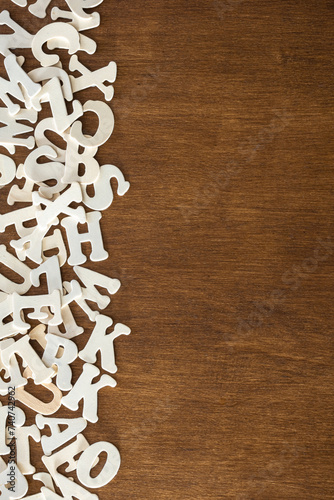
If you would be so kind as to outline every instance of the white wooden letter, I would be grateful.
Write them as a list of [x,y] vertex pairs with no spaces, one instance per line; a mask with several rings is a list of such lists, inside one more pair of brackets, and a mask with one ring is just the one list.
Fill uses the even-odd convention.
[[55,42],[55,47],[63,48],[67,48],[70,54],[73,54],[79,50],[80,44],[79,34],[74,27],[66,23],[56,22],[47,25],[40,29],[34,37],[32,43],[32,51],[35,58],[40,62],[43,67],[56,65],[59,61],[59,56],[54,54],[46,54],[43,50],[43,45],[50,40]]
[[24,279],[23,283],[19,284],[12,281],[7,278],[2,274],[0,274],[0,289],[5,292],[9,294],[15,292],[19,294],[24,294],[31,288],[31,284],[30,275],[31,269],[27,265],[23,263],[14,256],[8,252],[5,245],[0,245],[0,262],[8,267],[18,274]]
[[14,154],[16,150],[15,146],[21,146],[29,149],[33,149],[35,145],[35,139],[32,135],[27,138],[17,137],[19,135],[26,134],[33,131],[33,128],[17,122],[23,120],[34,124],[37,120],[37,112],[34,110],[29,110],[23,109],[14,116],[10,115],[7,108],[0,108],[0,122],[6,126],[0,128],[0,145],[6,148],[10,154]]
[[[85,486],[89,488],[99,488],[104,486],[110,482],[116,475],[120,467],[121,459],[119,451],[113,444],[106,442],[97,442],[92,445],[83,452],[79,459],[77,466],[77,475],[80,482]],[[93,478],[91,477],[90,472],[93,467],[96,460],[102,452],[107,452],[107,459],[102,470],[99,475]]]
[[20,83],[24,88],[29,98],[32,98],[39,93],[41,89],[40,85],[32,81],[18,63],[14,54],[5,57],[4,64],[10,81],[0,78],[0,98],[8,108],[9,114],[14,115],[20,111],[20,107],[18,104],[14,104],[8,96],[9,94],[21,101],[25,103],[25,100],[19,85]]
[[41,384],[41,383],[50,381],[52,376],[54,375],[54,369],[46,367],[39,357],[36,352],[30,344],[28,336],[25,336],[20,339],[12,344],[2,351],[1,356],[4,364],[9,371],[10,367],[11,357],[18,354],[30,368],[32,372],[32,377],[36,384]]
[[1,154],[0,157],[0,186],[4,186],[9,184],[12,182],[16,175],[16,165],[13,159],[5,155]]
[[91,212],[86,215],[88,228],[88,232],[83,234],[79,234],[77,227],[78,222],[71,217],[67,217],[62,220],[61,224],[66,230],[67,237],[70,250],[70,256],[68,260],[69,265],[73,266],[76,265],[80,265],[86,262],[87,258],[82,252],[81,244],[85,242],[90,242],[92,247],[92,251],[89,258],[93,261],[102,261],[108,258],[108,254],[104,249],[101,230],[99,222],[102,216],[100,212]]
[[12,29],[14,33],[0,35],[0,52],[5,58],[12,53],[9,49],[26,48],[31,48],[33,37],[32,35],[22,28],[19,24],[12,20],[8,11],[5,10],[0,13],[0,26],[5,25]]
[[122,196],[130,189],[130,183],[126,181],[120,169],[113,165],[103,165],[100,169],[100,173],[98,178],[94,183],[94,190],[95,192],[93,197],[89,196],[87,192],[87,186],[82,186],[83,196],[83,201],[86,206],[94,210],[105,210],[113,203],[113,192],[110,181],[113,177],[118,181],[117,195]]
[[73,55],[70,60],[69,68],[71,72],[79,71],[82,76],[75,78],[74,76],[70,76],[73,93],[75,93],[81,90],[92,87],[97,87],[104,95],[106,100],[109,101],[113,98],[114,93],[114,89],[112,85],[107,86],[104,82],[108,82],[111,84],[115,82],[117,73],[117,66],[115,62],[111,62],[106,66],[95,71],[91,71],[81,63],[76,55]]
[[102,368],[110,373],[117,373],[117,367],[115,362],[114,341],[119,335],[128,335],[132,332],[128,327],[120,323],[116,324],[112,333],[106,335],[106,331],[113,323],[112,319],[103,315],[98,315],[95,320],[96,321],[96,325],[84,349],[79,353],[79,357],[83,360],[90,363],[95,363],[97,358],[96,354],[99,350],[101,353],[101,360]]
[[48,322],[51,326],[62,324],[60,291],[56,290],[52,294],[29,296],[20,296],[14,292],[13,297],[13,318],[15,326],[19,328],[29,328],[30,324],[24,322],[21,317],[21,312],[25,309],[34,309],[34,312],[28,313],[28,318],[32,319],[43,320],[48,319],[48,313],[42,311],[42,308],[47,306],[52,308],[54,315]]
[[[46,456],[50,456],[56,449],[62,446],[76,436],[86,428],[87,424],[86,420],[82,417],[74,419],[70,418],[48,418],[39,414],[35,417],[38,428],[42,430],[47,426],[50,428],[51,434],[50,436],[43,435],[41,439],[41,443],[43,451]],[[67,429],[60,431],[60,425],[67,425]]]
[[86,363],[83,365],[83,371],[70,393],[62,398],[62,404],[71,410],[76,411],[79,406],[79,401],[83,400],[83,417],[87,420],[94,423],[98,421],[97,409],[98,405],[98,391],[107,386],[112,387],[116,387],[116,381],[108,375],[103,375],[97,383],[93,384],[92,383],[93,378],[99,375],[100,371],[96,366]]
[[80,206],[80,207],[73,209],[68,206],[73,202],[81,203],[82,199],[82,192],[79,183],[73,183],[69,188],[53,201],[48,200],[44,198],[37,192],[33,192],[32,197],[34,206],[41,205],[47,206],[45,210],[38,210],[36,213],[36,219],[42,230],[48,227],[57,216],[62,213],[66,214],[78,222],[82,223],[86,222],[86,214],[84,208]]
[[98,129],[94,136],[87,136],[82,133],[82,124],[80,121],[76,121],[72,126],[70,132],[71,137],[82,146],[93,147],[99,147],[107,141],[113,132],[114,124],[114,116],[112,111],[106,103],[101,101],[94,101],[90,100],[85,103],[83,107],[84,113],[90,111],[96,113],[99,119],[99,124]]
[[73,458],[89,446],[82,434],[79,434],[76,441],[50,456],[43,456],[42,460],[52,477],[64,496],[70,499],[74,497],[79,500],[98,500],[98,496],[90,493],[81,486],[58,472],[57,469],[63,464],[68,463],[69,465],[65,471],[68,472],[75,470],[77,466],[77,461]]

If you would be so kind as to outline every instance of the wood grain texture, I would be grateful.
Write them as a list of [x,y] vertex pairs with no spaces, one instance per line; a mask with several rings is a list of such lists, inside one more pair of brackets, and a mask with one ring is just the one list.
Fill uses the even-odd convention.
[[[91,32],[99,47],[96,55],[80,57],[93,70],[115,59],[119,68],[112,107],[117,122],[111,140],[98,153],[98,161],[118,165],[131,183],[131,190],[104,214],[102,228],[110,260],[91,266],[122,280],[122,287],[105,313],[131,327],[133,335],[116,340],[118,388],[101,392],[99,424],[89,426],[85,433],[88,441],[109,440],[121,449],[122,467],[113,483],[99,491],[100,499],[130,500],[325,500],[334,498],[333,455],[333,331],[334,319],[333,150],[334,0],[288,0],[211,0],[106,0],[99,8],[102,27]],[[0,3],[11,10],[14,18],[33,31],[43,24],[7,0]],[[82,347],[93,326],[77,309],[76,314],[86,331],[77,341]],[[41,447],[34,445],[33,461],[40,467]],[[98,91],[83,92],[79,99],[100,98]],[[7,210],[4,189],[0,211]],[[78,377],[82,365],[76,363],[74,379]],[[8,242],[12,233],[6,232],[1,241]],[[64,279],[74,277],[67,268]],[[71,415],[62,409],[57,415]]]

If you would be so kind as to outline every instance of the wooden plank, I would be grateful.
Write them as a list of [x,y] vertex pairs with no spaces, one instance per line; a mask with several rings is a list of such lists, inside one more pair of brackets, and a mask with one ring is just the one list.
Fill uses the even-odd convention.
[[[98,493],[101,499],[170,500],[224,499],[253,500],[324,500],[333,498],[333,298],[334,245],[333,226],[333,93],[334,53],[333,30],[334,12],[332,2],[289,0],[220,0],[165,0],[106,1],[98,8],[102,21],[100,29],[91,32],[99,47],[95,56],[79,55],[83,62],[95,70],[115,59],[119,69],[112,104],[117,124],[111,140],[98,152],[98,161],[118,165],[131,183],[131,190],[104,214],[102,225],[110,262],[90,265],[94,270],[106,271],[122,281],[122,287],[105,312],[132,328],[133,335],[116,340],[118,372],[116,390],[102,390],[99,422],[84,431],[88,441],[108,440],[120,448],[123,463],[116,479]],[[1,2],[31,33],[43,24],[6,0]],[[77,310],[78,321],[86,328],[77,343],[83,347],[93,325]],[[82,100],[103,98],[97,89],[80,94]],[[40,467],[41,447],[34,445],[34,462]],[[77,362],[74,372],[77,379],[82,365]],[[6,210],[4,188],[0,211]],[[13,235],[9,232],[0,240],[7,243]],[[64,279],[75,277],[67,267]],[[22,161],[25,151],[19,152],[16,161]],[[59,415],[73,415],[61,409]]]

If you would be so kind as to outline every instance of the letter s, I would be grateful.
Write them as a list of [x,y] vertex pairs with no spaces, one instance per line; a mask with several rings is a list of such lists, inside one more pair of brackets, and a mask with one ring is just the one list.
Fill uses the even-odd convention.
[[110,181],[113,177],[117,180],[118,184],[117,194],[122,197],[128,190],[130,186],[130,183],[126,181],[123,174],[119,168],[113,165],[103,165],[100,170],[100,174],[97,180],[94,184],[95,195],[91,198],[87,193],[87,186],[82,184],[83,197],[83,201],[86,206],[94,210],[98,211],[107,209],[113,201],[113,192]]

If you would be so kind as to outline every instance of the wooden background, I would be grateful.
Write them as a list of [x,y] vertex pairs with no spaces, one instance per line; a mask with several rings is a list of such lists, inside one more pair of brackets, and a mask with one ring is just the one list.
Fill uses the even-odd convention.
[[[121,280],[122,287],[105,312],[131,327],[132,335],[117,340],[117,389],[100,391],[100,421],[83,432],[89,441],[109,440],[121,450],[122,466],[114,481],[98,492],[102,500],[200,500],[204,499],[271,500],[324,500],[334,498],[333,453],[333,331],[334,319],[333,150],[334,0],[135,0],[107,0],[96,9],[101,13],[101,27],[91,32],[99,47],[95,56],[81,55],[81,60],[94,70],[115,59],[119,68],[112,104],[117,124],[111,139],[98,153],[100,163],[113,163],[123,170],[132,187],[124,198],[117,197],[111,208],[103,214],[102,229],[111,260],[90,266]],[[32,32],[44,24],[7,0],[2,0],[3,8],[10,8],[14,19]],[[85,334],[75,340],[83,347],[93,325],[77,310],[78,322],[85,326]],[[33,444],[33,463],[40,467],[41,446]],[[97,91],[87,92],[80,99],[104,97]],[[1,211],[7,210],[4,193],[1,199]],[[12,235],[8,231],[0,240],[7,243]],[[18,152],[17,162],[22,161],[27,151]],[[79,362],[74,371],[74,381],[81,371]],[[93,127],[86,118],[86,131]],[[71,276],[65,268],[65,280]],[[71,415],[62,410],[57,415]]]

